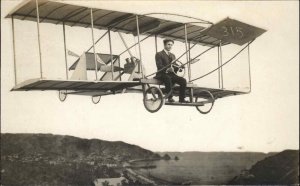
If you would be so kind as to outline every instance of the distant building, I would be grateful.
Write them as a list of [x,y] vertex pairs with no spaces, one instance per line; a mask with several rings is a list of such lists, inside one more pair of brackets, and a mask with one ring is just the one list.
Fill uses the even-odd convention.
[[125,162],[123,163],[123,167],[130,167],[131,165],[129,163]]
[[49,163],[51,165],[56,165],[58,163],[56,161],[52,160],[50,160]]
[[241,171],[240,175],[243,176],[249,175],[250,174],[249,171],[250,170],[245,169],[241,170]]
[[88,164],[90,165],[94,165],[96,163],[93,161],[89,161]]
[[117,167],[117,164],[112,164],[108,163],[110,164],[106,164],[107,167]]

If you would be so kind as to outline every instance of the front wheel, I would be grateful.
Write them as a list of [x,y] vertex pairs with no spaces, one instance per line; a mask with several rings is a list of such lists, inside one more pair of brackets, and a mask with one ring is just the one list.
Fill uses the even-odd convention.
[[214,105],[215,99],[213,95],[210,91],[209,91],[204,90],[199,93],[199,97],[198,95],[195,100],[196,103],[201,103],[199,102],[203,103],[203,106],[196,106],[196,108],[200,113],[205,114],[209,113],[212,109]]
[[161,89],[157,87],[149,87],[144,93],[144,95],[143,102],[146,109],[148,111],[152,113],[156,112],[163,106],[164,102],[164,98]]

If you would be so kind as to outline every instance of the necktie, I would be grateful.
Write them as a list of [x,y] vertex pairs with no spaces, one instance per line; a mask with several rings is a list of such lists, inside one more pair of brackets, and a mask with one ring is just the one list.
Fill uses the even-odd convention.
[[172,58],[169,51],[168,54],[167,54],[169,58],[170,61],[172,61]]

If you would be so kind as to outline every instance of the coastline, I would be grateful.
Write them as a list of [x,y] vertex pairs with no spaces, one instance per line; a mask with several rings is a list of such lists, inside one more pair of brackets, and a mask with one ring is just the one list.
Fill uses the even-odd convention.
[[184,185],[183,183],[179,182],[173,182],[160,178],[156,177],[152,175],[148,175],[140,172],[134,171],[138,174],[151,180],[155,182],[156,185]]
[[[134,179],[136,179],[142,182],[142,183],[154,185],[181,185],[181,183],[178,183],[172,182],[159,178],[149,175],[142,173],[139,171],[137,171],[141,168],[143,168],[143,166],[137,166],[133,163],[142,162],[149,162],[163,160],[162,158],[155,158],[151,159],[140,159],[130,160],[129,159],[128,164],[130,164],[130,167],[125,167],[125,171],[132,175],[129,175],[136,178]],[[152,168],[154,167],[148,166]]]
[[139,166],[134,165],[134,163],[139,162],[149,162],[154,161],[165,160],[162,158],[157,158],[153,159],[141,159],[131,160],[127,162],[130,164],[130,165],[131,166],[124,169],[133,175],[130,176],[135,176],[136,179],[141,181],[147,184],[160,185],[184,185],[184,183],[177,182],[173,182],[160,178],[156,177],[152,175],[148,175],[139,171],[140,168],[144,168]]

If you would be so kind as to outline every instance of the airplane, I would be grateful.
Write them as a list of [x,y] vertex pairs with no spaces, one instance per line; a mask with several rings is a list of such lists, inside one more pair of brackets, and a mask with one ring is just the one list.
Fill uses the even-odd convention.
[[[210,113],[216,99],[232,96],[251,93],[251,80],[250,82],[250,91],[230,90],[223,87],[223,78],[222,67],[227,64],[244,51],[248,51],[249,69],[250,67],[250,44],[258,37],[263,34],[266,30],[228,17],[216,23],[193,17],[169,13],[155,13],[139,14],[87,7],[73,4],[69,4],[65,1],[43,0],[25,0],[13,9],[6,17],[12,20],[13,45],[14,53],[14,69],[15,85],[11,91],[58,91],[60,101],[65,101],[67,95],[78,95],[91,96],[93,103],[98,104],[102,96],[127,93],[143,93],[143,102],[145,109],[151,113],[157,112],[163,105],[182,106],[194,106],[200,113],[205,114]],[[155,47],[157,53],[157,38],[168,38],[185,44],[185,51],[172,61],[170,66],[166,66],[164,69],[171,67],[175,69],[174,74],[183,77],[188,73],[186,93],[189,98],[189,103],[172,103],[165,101],[170,92],[166,93],[162,82],[155,78],[156,72],[145,74],[146,64],[143,63],[141,47],[142,41],[155,37]],[[17,72],[15,35],[14,24],[15,19],[27,21],[35,21],[37,25],[37,34],[39,50],[40,77],[17,83]],[[63,30],[66,79],[48,79],[43,77],[43,66],[41,54],[40,24],[49,24],[62,25]],[[66,37],[65,26],[86,28],[91,29],[92,39],[91,47],[80,56],[66,48]],[[218,48],[218,67],[197,78],[192,79],[192,64],[199,62],[199,57],[213,49]],[[219,88],[210,88],[197,85],[194,81],[210,75],[218,71]],[[111,40],[111,32],[117,33],[127,50],[119,54],[113,54]],[[235,45],[242,48],[226,61],[222,62],[222,47],[226,45]],[[106,36],[108,36],[110,54],[95,53],[95,45]],[[187,22],[173,21],[156,17],[162,15],[170,15],[191,20]],[[139,40],[131,46],[127,44],[122,34],[133,34]],[[192,58],[190,52],[196,46],[208,48]],[[104,34],[95,41],[94,35],[94,29],[106,30]],[[78,59],[69,67],[67,58],[68,54]],[[95,72],[95,80],[87,79],[87,72]],[[134,47],[138,47],[139,56],[134,56],[130,50]],[[172,91],[175,97],[179,95],[178,86],[174,86]],[[120,61],[120,56],[126,53],[130,55],[124,61]],[[186,62],[182,62],[182,57],[186,57]],[[122,78],[126,74],[130,77],[126,79]],[[145,36],[142,40],[141,35]],[[100,72],[102,76],[98,77]]]

